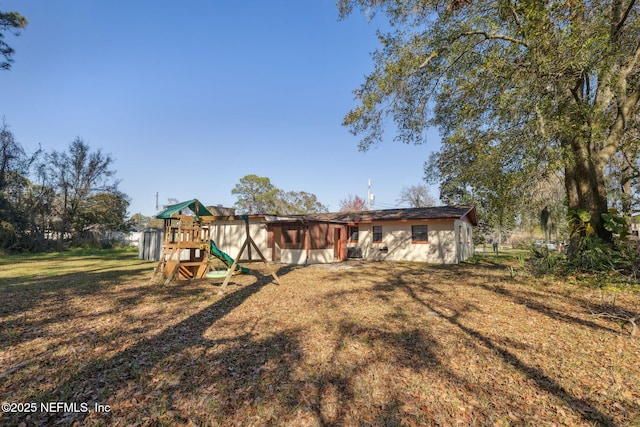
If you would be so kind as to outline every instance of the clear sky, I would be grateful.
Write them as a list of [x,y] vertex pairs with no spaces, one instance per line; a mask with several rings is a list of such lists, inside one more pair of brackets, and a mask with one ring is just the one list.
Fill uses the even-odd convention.
[[345,114],[356,105],[352,92],[374,67],[370,54],[377,48],[376,29],[385,23],[377,18],[370,22],[360,13],[340,22],[334,0],[155,1],[0,0],[0,11],[18,11],[30,21],[22,35],[5,39],[16,51],[11,71],[0,71],[0,111],[18,141],[30,153],[41,145],[44,150],[64,151],[77,136],[94,148],[112,155],[120,189],[131,198],[130,213],[155,214],[156,192],[162,205],[171,197],[181,201],[196,198],[206,204],[231,206],[237,201],[231,190],[247,173],[267,177],[281,190],[311,192],[333,212],[350,194],[366,198],[369,177],[378,209],[394,207],[402,187],[423,183],[423,162],[440,146],[437,131],[429,132],[423,145],[412,146],[388,140],[364,153],[357,150],[358,139],[340,124]]

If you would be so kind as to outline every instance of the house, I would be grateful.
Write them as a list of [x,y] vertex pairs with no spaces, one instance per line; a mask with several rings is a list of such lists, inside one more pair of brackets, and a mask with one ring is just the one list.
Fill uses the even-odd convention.
[[[467,260],[474,252],[472,234],[477,222],[476,212],[474,206],[441,206],[433,207],[280,216],[276,215],[249,215],[249,233],[263,254],[271,261],[292,264],[331,263],[353,258],[396,261],[404,260],[451,264]],[[222,250],[235,257],[241,248],[246,233],[244,219],[233,216],[218,216],[212,224],[210,236]],[[252,259],[251,254],[243,254],[242,259]]]

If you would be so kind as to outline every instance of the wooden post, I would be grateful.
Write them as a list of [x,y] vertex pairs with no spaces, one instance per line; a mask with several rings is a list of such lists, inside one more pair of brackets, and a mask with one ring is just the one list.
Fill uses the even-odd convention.
[[[231,277],[234,273],[240,259],[245,249],[248,249],[249,256],[251,256],[251,246],[253,246],[256,251],[265,265],[269,266],[268,262],[256,244],[251,237],[249,231],[249,223],[248,216],[243,216],[245,223],[246,237],[244,242],[241,248],[234,261],[228,270],[227,275],[224,281],[218,294],[222,294],[226,288],[229,282]],[[272,268],[271,274],[275,281],[279,286],[280,282],[279,279],[275,271]]]
[[[250,234],[250,228],[249,223],[248,216],[243,216],[244,222],[245,220],[245,225],[246,235],[248,239],[251,239]],[[251,248],[251,245],[249,245],[247,249],[248,249],[248,259],[251,260],[252,260]]]

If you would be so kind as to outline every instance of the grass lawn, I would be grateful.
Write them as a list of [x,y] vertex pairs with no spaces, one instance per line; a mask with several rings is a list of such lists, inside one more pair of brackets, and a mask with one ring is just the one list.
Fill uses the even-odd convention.
[[478,257],[473,262],[452,266],[411,263],[375,263],[357,262],[305,267],[276,266],[282,283],[276,286],[262,264],[249,265],[258,274],[235,276],[225,295],[218,295],[219,284],[210,281],[175,282],[167,286],[148,284],[154,264],[137,260],[135,252],[109,251],[0,258],[0,401],[9,403],[0,414],[0,425],[203,425],[282,426],[438,425],[543,426],[640,425],[640,333],[632,334],[631,324],[595,314],[639,317],[640,293],[630,290],[613,292],[578,286],[573,278],[564,282],[532,277],[507,258]]

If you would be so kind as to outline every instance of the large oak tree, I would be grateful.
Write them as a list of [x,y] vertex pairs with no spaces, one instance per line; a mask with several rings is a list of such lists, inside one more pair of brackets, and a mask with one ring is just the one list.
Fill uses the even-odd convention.
[[[341,15],[346,17],[355,7],[371,15],[382,11],[390,21],[391,31],[379,35],[381,46],[373,55],[375,67],[355,93],[360,105],[346,115],[344,122],[356,134],[363,136],[359,146],[363,149],[382,141],[387,116],[396,123],[396,139],[409,143],[420,143],[426,127],[437,126],[443,135],[442,155],[460,149],[462,140],[467,140],[471,151],[480,147],[497,154],[496,165],[509,176],[534,177],[564,171],[564,183],[569,210],[587,210],[591,215],[591,226],[604,241],[612,239],[600,216],[609,209],[605,181],[606,168],[620,150],[637,151],[625,143],[625,136],[634,125],[640,97],[640,15],[635,0],[565,0],[561,1],[469,0],[339,0]],[[457,171],[472,165],[460,163]]]

